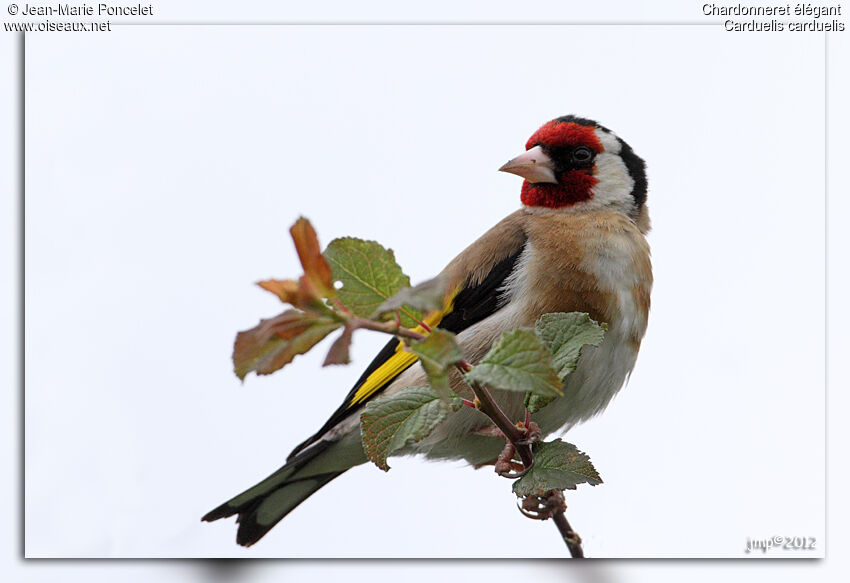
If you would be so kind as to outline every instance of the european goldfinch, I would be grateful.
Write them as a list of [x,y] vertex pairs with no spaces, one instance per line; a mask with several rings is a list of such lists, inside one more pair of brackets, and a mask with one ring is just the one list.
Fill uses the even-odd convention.
[[[527,140],[526,151],[499,169],[524,177],[521,194],[522,208],[509,215],[453,259],[436,279],[446,288],[447,305],[437,326],[455,333],[468,361],[476,364],[503,332],[533,325],[541,315],[552,312],[584,312],[609,326],[601,345],[583,350],[577,369],[565,379],[564,395],[532,416],[544,435],[568,428],[603,411],[633,369],[647,325],[652,277],[649,247],[644,236],[649,231],[645,162],[617,135],[594,121],[570,115],[546,123]],[[427,377],[413,354],[400,349],[399,339],[392,339],[375,358],[321,430],[295,448],[283,466],[264,480],[205,515],[205,522],[238,514],[237,544],[252,546],[300,503],[343,472],[365,462],[358,419],[365,404],[379,395],[392,394],[406,387],[427,384]],[[466,406],[450,416],[426,438],[401,452],[442,459],[463,459],[476,466],[494,462],[505,442],[475,431],[491,423],[484,414]],[[496,399],[511,419],[524,419],[523,393],[496,392]],[[459,395],[472,398],[456,373],[451,385]]]

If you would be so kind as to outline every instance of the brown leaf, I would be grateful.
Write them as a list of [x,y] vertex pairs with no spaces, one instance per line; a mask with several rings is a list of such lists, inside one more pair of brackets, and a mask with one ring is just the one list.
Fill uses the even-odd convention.
[[325,366],[350,363],[349,347],[352,340],[353,328],[346,326],[341,334],[332,345],[322,366]]
[[284,302],[297,306],[299,299],[299,283],[292,280],[277,280],[273,279],[257,282],[258,286],[278,296]]
[[321,298],[332,298],[336,296],[336,290],[333,285],[331,269],[321,252],[316,233],[308,219],[301,216],[289,230],[295,244],[298,255],[306,276],[314,292]]
[[237,376],[242,380],[251,371],[261,374],[270,374],[288,364],[295,356],[306,352],[330,333],[339,328],[342,324],[327,317],[319,316],[292,309],[270,319],[261,320],[260,324],[254,328],[238,333],[235,341],[233,355],[234,369]]

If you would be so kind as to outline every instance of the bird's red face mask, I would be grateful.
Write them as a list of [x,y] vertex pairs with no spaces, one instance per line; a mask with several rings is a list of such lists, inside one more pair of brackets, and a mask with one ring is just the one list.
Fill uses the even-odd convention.
[[524,205],[532,207],[561,208],[591,199],[593,195],[592,187],[597,184],[595,159],[604,149],[593,126],[555,120],[545,124],[530,137],[526,145],[527,151],[502,166],[499,170],[519,175],[526,179],[522,187],[521,200]]

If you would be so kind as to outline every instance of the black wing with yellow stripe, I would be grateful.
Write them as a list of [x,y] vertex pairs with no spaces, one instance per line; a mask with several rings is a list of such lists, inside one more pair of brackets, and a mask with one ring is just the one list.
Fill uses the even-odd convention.
[[[379,394],[403,372],[418,360],[415,355],[402,349],[402,344],[398,339],[392,338],[372,361],[346,397],[343,403],[333,414],[317,433],[296,447],[287,459],[291,459],[304,449],[319,440],[326,432],[351,415],[367,402]],[[501,288],[515,268],[522,249],[521,247],[517,252],[497,263],[479,284],[467,287],[458,292],[445,314],[439,314],[425,321],[431,328],[436,326],[454,333],[459,333],[496,312],[501,306]]]

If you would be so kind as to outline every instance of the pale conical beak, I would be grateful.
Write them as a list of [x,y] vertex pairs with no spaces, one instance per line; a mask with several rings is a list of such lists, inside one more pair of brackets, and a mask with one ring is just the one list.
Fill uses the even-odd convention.
[[498,171],[502,171],[519,175],[531,183],[558,183],[554,171],[554,166],[552,160],[543,150],[540,146],[535,146],[521,155],[514,158],[502,166]]

